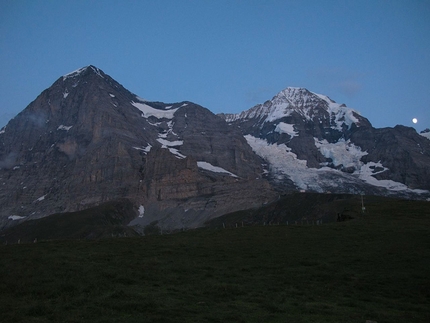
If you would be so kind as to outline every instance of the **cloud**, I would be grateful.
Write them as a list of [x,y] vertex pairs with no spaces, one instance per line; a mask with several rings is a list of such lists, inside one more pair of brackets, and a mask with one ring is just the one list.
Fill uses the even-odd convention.
[[4,159],[0,160],[0,169],[9,169],[13,167],[16,163],[17,155],[18,155],[16,152],[12,152],[8,154]]
[[40,128],[44,126],[46,124],[47,118],[46,114],[42,112],[34,112],[36,113],[31,113],[27,115],[27,118],[36,126]]

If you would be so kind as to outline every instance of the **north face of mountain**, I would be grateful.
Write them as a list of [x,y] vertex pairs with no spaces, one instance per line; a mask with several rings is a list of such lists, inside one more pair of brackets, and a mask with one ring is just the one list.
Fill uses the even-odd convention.
[[9,226],[25,220],[43,217],[55,213],[78,211],[120,198],[127,198],[134,204],[139,225],[144,226],[150,222],[158,221],[160,225],[170,228],[196,226],[231,209],[240,209],[270,201],[276,194],[262,175],[262,160],[253,152],[240,132],[201,106],[188,102],[169,104],[145,101],[127,90],[101,70],[93,66],[88,66],[59,78],[52,86],[44,91],[24,110],[7,124],[0,132],[0,227]]
[[232,125],[240,129],[255,152],[265,159],[269,166],[269,172],[274,182],[289,189],[294,185],[296,189],[319,192],[358,193],[366,192],[370,194],[410,196],[425,196],[430,188],[430,141],[416,133],[415,129],[399,126],[394,128],[374,129],[368,120],[352,109],[343,104],[338,104],[326,96],[314,93],[302,88],[287,88],[279,93],[270,100],[238,114],[220,114],[219,116]]

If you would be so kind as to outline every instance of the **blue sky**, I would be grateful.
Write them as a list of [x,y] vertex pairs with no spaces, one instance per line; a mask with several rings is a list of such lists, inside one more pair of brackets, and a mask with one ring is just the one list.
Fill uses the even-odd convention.
[[[265,0],[199,0],[109,1],[0,0],[0,126],[4,125],[61,76],[78,68],[91,64],[100,68],[134,93],[146,99],[170,103],[186,100],[195,102],[215,112],[240,112],[271,98],[287,86],[304,87],[314,92],[327,95],[337,102],[355,109],[370,120],[375,127],[392,127],[398,124],[413,126],[419,131],[430,126],[430,0],[383,1],[377,0],[342,1],[320,0],[313,1]],[[414,117],[419,118],[416,126],[411,122]]]

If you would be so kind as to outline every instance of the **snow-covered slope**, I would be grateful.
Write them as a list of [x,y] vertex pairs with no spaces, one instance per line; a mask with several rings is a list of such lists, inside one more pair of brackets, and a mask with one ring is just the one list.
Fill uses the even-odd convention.
[[227,122],[232,122],[240,120],[258,119],[259,123],[272,122],[297,114],[305,120],[314,122],[317,118],[319,123],[328,122],[332,129],[341,130],[345,127],[350,129],[353,124],[360,125],[361,119],[358,112],[352,109],[347,107],[343,104],[339,104],[330,99],[329,97],[311,92],[303,88],[289,87],[280,92],[270,100],[262,104],[257,105],[250,109],[237,114],[225,114],[224,117]]
[[421,135],[430,140],[430,129],[426,128],[428,129],[424,129],[426,130],[420,132],[420,136]]

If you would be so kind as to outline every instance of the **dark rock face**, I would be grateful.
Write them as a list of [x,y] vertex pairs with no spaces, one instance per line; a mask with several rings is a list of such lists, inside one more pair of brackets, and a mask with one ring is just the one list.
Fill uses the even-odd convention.
[[398,125],[393,128],[384,128],[380,129],[370,128],[361,129],[350,136],[352,141],[367,151],[368,155],[362,157],[363,162],[376,161],[380,161],[388,170],[375,175],[376,179],[387,179],[406,184],[410,188],[416,188],[430,190],[430,141],[417,133],[413,128]]
[[59,79],[7,125],[5,131],[1,136],[0,159],[10,156],[14,156],[13,168],[0,170],[0,177],[4,184],[0,192],[1,203],[7,207],[3,212],[7,215],[20,215],[28,217],[41,217],[55,212],[74,211],[109,200],[118,195],[124,195],[131,189],[127,182],[130,178],[134,178],[139,166],[131,162],[138,155],[128,145],[140,140],[146,140],[145,135],[136,131],[140,122],[140,114],[128,104],[119,104],[119,102],[130,102],[133,96],[115,81],[94,67],[89,67],[77,74]]
[[[167,218],[181,218],[185,209],[198,213],[192,225],[200,225],[206,218],[219,215],[223,209],[236,209],[247,206],[259,204],[276,196],[267,181],[261,178],[262,170],[260,158],[254,154],[241,134],[206,109],[189,102],[168,105],[158,102],[147,102],[137,97],[93,65],[60,78],[8,124],[0,133],[0,200],[1,208],[0,227],[13,225],[20,221],[42,217],[55,213],[77,211],[119,198],[129,198],[137,209],[141,206],[145,208],[145,218],[140,218],[141,222],[148,218],[157,218],[164,209],[175,208],[174,214],[163,214],[166,225],[176,222]],[[236,177],[198,167],[197,162],[205,162],[231,173]],[[223,205],[216,210],[205,208],[206,203],[211,199]],[[178,228],[189,225],[178,220]],[[244,195],[237,192],[249,186]],[[199,197],[192,203],[187,200]]]

